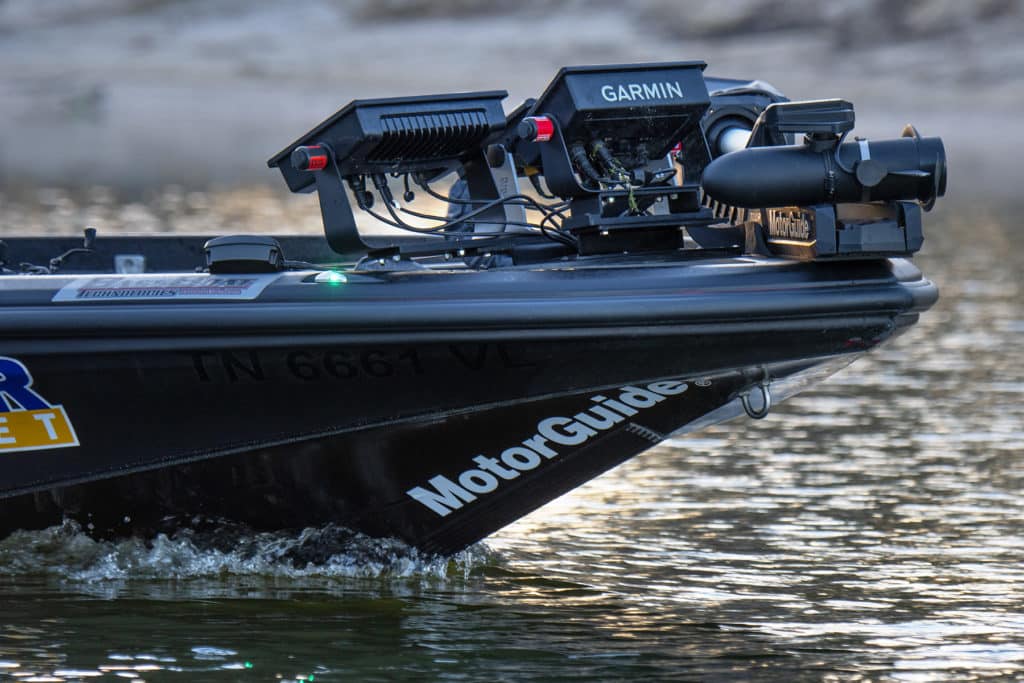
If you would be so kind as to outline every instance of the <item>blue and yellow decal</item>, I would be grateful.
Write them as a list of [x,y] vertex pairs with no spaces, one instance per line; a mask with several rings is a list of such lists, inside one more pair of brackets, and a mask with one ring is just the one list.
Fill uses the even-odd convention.
[[50,403],[32,388],[32,377],[25,365],[16,359],[0,356],[0,453],[69,447],[80,445],[77,436],[63,406]]

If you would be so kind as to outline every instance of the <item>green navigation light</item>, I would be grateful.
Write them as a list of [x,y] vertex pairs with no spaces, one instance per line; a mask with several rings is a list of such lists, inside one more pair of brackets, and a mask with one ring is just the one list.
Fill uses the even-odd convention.
[[313,281],[320,283],[325,283],[334,286],[340,285],[347,282],[347,277],[342,273],[337,271],[329,270],[317,274]]

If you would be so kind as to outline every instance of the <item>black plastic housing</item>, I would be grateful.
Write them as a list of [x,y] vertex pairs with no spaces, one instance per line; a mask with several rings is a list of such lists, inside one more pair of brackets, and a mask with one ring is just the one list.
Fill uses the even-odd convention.
[[836,99],[775,103],[768,106],[757,119],[751,133],[749,145],[751,147],[788,144],[793,134],[801,133],[813,136],[840,136],[852,130],[855,124],[855,112],[852,104],[846,100]]
[[454,165],[459,159],[479,150],[488,138],[504,129],[506,121],[501,102],[508,94],[502,90],[353,101],[268,160],[268,167],[279,169],[292,192],[312,191],[314,183],[314,174],[294,168],[289,160],[296,147],[326,143],[333,151],[341,176],[445,169]]
[[857,260],[914,254],[923,246],[922,209],[917,203],[905,201],[891,202],[856,203],[763,209],[762,216],[764,248],[763,253],[801,260]]
[[258,235],[230,235],[208,240],[204,245],[206,264],[212,274],[228,273],[264,273],[280,271],[284,266],[284,257],[280,243],[273,237]]
[[787,101],[783,96],[767,84],[755,81],[743,81],[735,79],[704,78],[710,93],[711,105],[702,120],[702,126],[713,157],[722,155],[721,135],[731,128],[736,127],[752,131],[761,114],[766,108],[773,104]]
[[[945,193],[945,155],[941,139],[904,137],[896,139],[845,143],[838,148],[838,158],[842,165],[836,164],[836,150],[815,151],[810,145],[755,147],[726,154],[714,160],[705,170],[702,184],[706,193],[716,200],[732,206],[747,208],[798,206],[833,203],[900,200],[917,200],[926,205]],[[858,166],[868,161],[878,170],[872,184],[865,184],[863,174],[856,173]]]
[[[702,60],[648,64],[563,67],[533,107],[532,115],[549,115],[556,118],[566,143],[605,141],[628,167],[635,168],[666,154],[693,130],[700,131],[700,119],[711,103],[702,73],[706,65]],[[699,143],[707,152],[702,134]]]
[[[501,102],[507,95],[506,90],[353,101],[270,159],[267,166],[279,169],[292,192],[318,192],[326,238],[333,250],[349,258],[358,258],[371,250],[359,234],[344,181],[348,183],[360,208],[368,208],[372,197],[365,189],[365,176],[372,176],[378,185],[387,173],[420,173],[437,176],[461,168],[471,187],[476,187],[481,198],[494,199],[500,196],[487,166],[484,150],[489,141],[497,139],[507,126]],[[501,220],[505,214],[502,207],[494,207],[482,220]]]

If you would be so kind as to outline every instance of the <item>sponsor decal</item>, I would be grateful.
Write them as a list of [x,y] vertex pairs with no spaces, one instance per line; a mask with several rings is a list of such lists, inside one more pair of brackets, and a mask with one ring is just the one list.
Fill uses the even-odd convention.
[[533,435],[505,449],[495,458],[481,454],[471,458],[472,465],[453,478],[442,475],[431,477],[426,485],[413,487],[407,491],[408,495],[442,517],[498,489],[504,482],[512,480],[571,449],[582,445],[606,431],[624,423],[630,418],[670,397],[684,393],[689,386],[684,382],[672,380],[655,382],[642,387],[628,386],[620,388],[614,399],[599,394],[591,397],[592,405],[570,417],[554,416],[540,420]]
[[609,102],[684,99],[682,87],[678,81],[672,82],[667,82],[629,83],[614,85],[608,84],[601,87],[600,92],[603,99]]
[[106,300],[129,301],[165,300],[199,300],[203,299],[230,300],[251,300],[257,298],[263,290],[278,278],[278,274],[245,275],[174,274],[151,274],[132,276],[96,276],[77,279],[61,288],[53,298],[53,302],[72,302]]
[[775,241],[791,240],[800,241],[808,241],[813,239],[812,215],[798,208],[769,209],[768,233],[770,240]]
[[50,403],[32,388],[32,377],[25,365],[16,359],[0,356],[0,453],[79,446],[78,438],[63,406]]

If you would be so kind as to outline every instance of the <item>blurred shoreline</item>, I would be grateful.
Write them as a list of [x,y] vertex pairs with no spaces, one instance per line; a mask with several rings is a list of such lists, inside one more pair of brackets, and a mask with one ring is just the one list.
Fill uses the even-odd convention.
[[527,1],[513,11],[498,12],[480,0],[394,0],[296,3],[180,0],[68,0],[62,3],[0,0],[0,191],[9,198],[42,186],[65,188],[109,187],[120,196],[136,197],[171,184],[189,190],[283,185],[264,161],[303,132],[354,98],[502,88],[509,90],[506,111],[541,91],[561,65],[704,59],[711,75],[765,79],[794,99],[847,98],[858,108],[857,134],[873,138],[897,136],[904,123],[913,122],[923,134],[943,136],[951,163],[950,196],[974,199],[1009,197],[1017,192],[1017,160],[1024,155],[1024,137],[1018,132],[1019,106],[1024,103],[1024,47],[1020,1],[903,3],[897,11],[873,0],[851,0],[822,7],[819,3],[724,0],[713,10],[697,3],[648,0],[628,4],[576,1],[553,8]]

